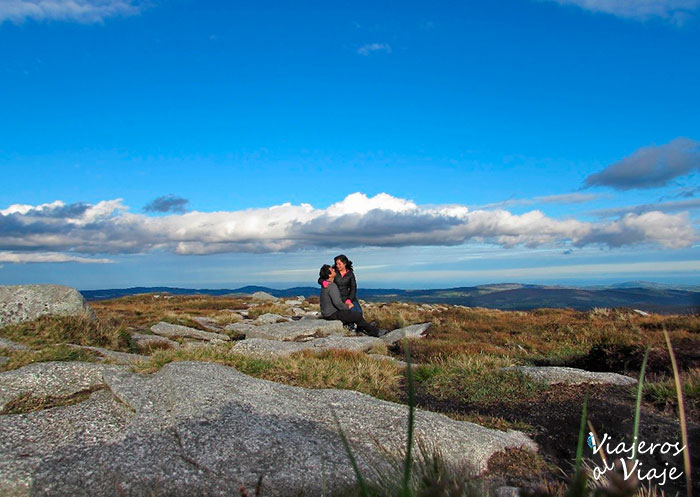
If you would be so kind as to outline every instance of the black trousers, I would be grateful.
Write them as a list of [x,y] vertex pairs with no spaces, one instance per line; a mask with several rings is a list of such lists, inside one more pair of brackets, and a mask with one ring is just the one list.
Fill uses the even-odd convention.
[[359,331],[371,336],[377,336],[378,332],[378,329],[370,323],[368,323],[360,313],[348,309],[346,310],[339,310],[324,319],[331,320],[341,320],[344,324],[351,323],[355,323]]

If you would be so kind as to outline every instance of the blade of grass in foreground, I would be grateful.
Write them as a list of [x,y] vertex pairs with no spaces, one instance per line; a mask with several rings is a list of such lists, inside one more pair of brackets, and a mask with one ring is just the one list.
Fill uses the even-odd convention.
[[633,443],[632,460],[635,460],[637,456],[638,438],[641,403],[645,370],[650,350],[647,346],[643,359],[641,367],[640,376],[638,381],[637,396],[636,401],[633,434]]
[[367,485],[363,478],[358,465],[346,436],[343,431],[336,413],[334,409],[332,412],[335,422],[338,427],[343,444],[354,471],[357,479],[360,486],[361,492],[363,497],[370,497]]
[[575,472],[578,474],[581,470],[582,456],[585,433],[586,421],[587,415],[587,411],[588,393],[584,400],[580,424],[579,434],[576,453],[575,468]]
[[412,462],[412,445],[414,426],[414,389],[412,371],[410,351],[409,347],[406,347],[406,359],[407,367],[406,371],[407,379],[408,397],[409,411],[407,435],[407,441],[406,454],[404,464],[404,470],[402,488],[402,497],[410,497],[410,477]]
[[686,476],[687,497],[692,497],[692,485],[690,455],[690,448],[688,444],[687,425],[685,415],[684,403],[680,375],[668,332],[663,326],[663,330],[670,358],[673,371],[678,403],[679,419],[681,430],[682,443],[685,447],[683,454],[685,472]]
[[583,404],[576,454],[574,480],[568,490],[566,495],[569,497],[582,497],[587,495],[587,476],[582,470],[582,456],[585,433],[587,414],[588,393],[587,393]]

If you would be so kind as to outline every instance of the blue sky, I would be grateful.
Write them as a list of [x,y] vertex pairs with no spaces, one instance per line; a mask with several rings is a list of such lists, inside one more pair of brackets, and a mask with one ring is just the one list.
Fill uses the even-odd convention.
[[700,284],[698,227],[700,147],[700,0],[619,1],[543,0],[441,2],[437,7],[419,2],[256,2],[89,0],[3,0],[0,11],[0,284],[61,283],[85,289],[147,285],[214,287],[261,284],[277,287],[313,284],[319,267],[341,251],[355,261],[359,284],[375,287],[437,287],[508,281],[586,285],[636,280]]

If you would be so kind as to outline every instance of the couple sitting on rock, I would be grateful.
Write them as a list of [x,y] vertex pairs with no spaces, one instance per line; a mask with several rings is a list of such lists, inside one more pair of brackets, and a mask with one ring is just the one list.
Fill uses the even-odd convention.
[[352,262],[344,255],[339,255],[334,260],[335,266],[324,264],[320,269],[318,282],[321,286],[320,304],[322,317],[328,320],[340,320],[345,325],[351,326],[356,325],[357,330],[368,335],[378,337],[384,335],[386,331],[379,330],[376,324],[367,322],[363,317],[362,310],[356,297],[356,282],[352,268]]

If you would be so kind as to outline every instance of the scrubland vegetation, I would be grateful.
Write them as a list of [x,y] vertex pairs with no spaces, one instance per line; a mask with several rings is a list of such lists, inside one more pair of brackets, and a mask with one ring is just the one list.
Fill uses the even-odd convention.
[[[642,435],[659,429],[662,437],[678,436],[677,398],[663,333],[668,332],[679,363],[688,420],[700,420],[700,315],[643,315],[629,309],[596,309],[586,312],[563,309],[542,309],[526,312],[401,303],[363,304],[367,320],[377,320],[381,328],[392,329],[429,321],[433,325],[424,339],[403,341],[393,348],[373,351],[403,360],[409,348],[413,363],[415,405],[454,417],[499,429],[517,429],[527,432],[542,446],[539,455],[514,451],[494,457],[489,466],[491,474],[506,484],[529,484],[544,494],[563,494],[570,489],[564,475],[571,472],[583,396],[590,395],[589,417],[598,430],[630,437],[635,389],[624,387],[547,386],[514,371],[501,371],[502,367],[516,365],[563,365],[594,371],[612,371],[638,378],[646,347],[650,349],[643,392]],[[234,310],[246,309],[252,319],[267,312],[289,314],[291,309],[282,303],[254,304],[244,297],[140,295],[90,303],[99,318],[96,322],[81,318],[46,318],[0,329],[0,336],[30,347],[26,351],[0,349],[0,354],[9,358],[0,371],[18,368],[31,362],[61,360],[98,361],[90,351],[68,347],[67,343],[102,347],[124,352],[146,353],[149,357],[133,367],[137,372],[152,373],[169,362],[190,360],[220,362],[259,378],[312,388],[340,388],[356,390],[386,400],[406,403],[409,399],[404,371],[396,362],[379,360],[363,354],[337,351],[316,354],[304,352],[286,358],[262,359],[231,354],[231,342],[216,346],[172,349],[138,350],[130,337],[131,332],[148,333],[150,326],[160,321],[202,328],[194,319],[205,316],[224,326],[242,319]],[[309,299],[302,305],[306,311],[319,308],[315,299]],[[683,487],[668,487],[665,495],[672,495]],[[464,493],[435,493],[429,495],[468,495]],[[699,434],[697,424],[691,424],[691,433]]]

